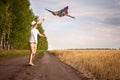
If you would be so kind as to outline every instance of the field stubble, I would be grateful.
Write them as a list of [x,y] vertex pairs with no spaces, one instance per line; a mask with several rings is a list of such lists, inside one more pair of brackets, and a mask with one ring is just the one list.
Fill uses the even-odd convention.
[[84,76],[91,77],[92,79],[96,79],[95,78],[99,80],[120,80],[120,59],[119,61],[120,57],[120,50],[53,50],[49,52],[55,55],[60,58],[60,60],[64,62],[73,67],[84,74]]

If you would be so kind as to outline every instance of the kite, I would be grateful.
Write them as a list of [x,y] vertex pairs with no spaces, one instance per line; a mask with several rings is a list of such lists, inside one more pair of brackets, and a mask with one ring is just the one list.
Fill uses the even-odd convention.
[[76,18],[70,15],[68,15],[68,6],[66,6],[66,7],[58,11],[52,11],[48,9],[45,9],[48,11],[52,13],[53,15],[61,17],[66,16],[73,18]]

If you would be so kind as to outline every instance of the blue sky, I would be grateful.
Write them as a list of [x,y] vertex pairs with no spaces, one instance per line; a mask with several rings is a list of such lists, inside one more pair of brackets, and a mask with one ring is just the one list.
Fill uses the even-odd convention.
[[[40,17],[40,18],[44,17],[45,19],[45,20],[42,25],[44,30],[45,30],[45,33],[47,36],[48,37],[49,49],[60,49],[79,48],[120,48],[120,0],[30,0],[32,11],[33,9],[34,14]],[[75,19],[69,18],[70,17],[65,17],[59,18],[61,17],[54,16],[50,13],[45,10],[46,8],[52,10],[59,10],[66,6],[69,6],[69,14],[76,17]]]

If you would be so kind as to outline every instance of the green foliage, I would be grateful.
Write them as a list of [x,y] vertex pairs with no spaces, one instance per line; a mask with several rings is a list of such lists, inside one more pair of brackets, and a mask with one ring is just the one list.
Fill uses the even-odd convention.
[[46,50],[39,50],[39,52],[37,56],[39,57],[37,58],[40,58],[44,55],[45,51]]
[[13,21],[12,24],[13,22],[12,30],[14,30],[10,33],[13,34],[11,36],[11,40],[10,38],[12,45],[13,43],[12,47],[14,48],[21,49],[27,49],[28,47],[28,43],[27,43],[29,39],[29,32],[30,28],[29,30],[30,24],[30,23],[32,20],[32,19],[34,16],[32,12],[29,8],[29,4],[30,5],[28,0],[14,0],[13,4],[13,8],[12,12],[13,14]]
[[[43,50],[47,50],[48,48],[48,44],[47,39],[43,38],[38,38],[38,49]],[[44,34],[44,30],[40,24],[38,27],[38,28],[41,34]]]
[[[0,6],[1,4],[0,11],[0,41],[2,41],[2,38],[5,37],[6,43],[7,41],[10,45],[10,48],[13,49],[27,49],[30,47],[28,46],[30,31],[30,25],[35,16],[30,8],[30,4],[29,0],[0,0]],[[39,40],[38,49],[47,50],[48,46],[47,40],[42,38],[40,39]],[[39,29],[42,34],[44,34],[44,30],[42,28],[40,24]],[[5,41],[2,42],[5,43]]]
[[11,14],[10,4],[7,3],[9,2],[10,3],[13,1],[9,0],[8,2],[5,0],[1,0],[0,3],[1,7],[0,8],[0,31],[1,35],[0,33],[0,39],[3,34],[3,33],[7,33],[5,34],[10,35],[10,29],[12,25],[11,20],[12,22],[11,18],[12,19],[11,17],[12,13]]

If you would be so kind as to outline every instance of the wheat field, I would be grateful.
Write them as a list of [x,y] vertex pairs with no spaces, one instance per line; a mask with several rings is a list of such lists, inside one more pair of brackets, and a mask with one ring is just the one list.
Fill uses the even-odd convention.
[[120,50],[50,50],[52,51],[48,51],[53,54],[59,58],[60,58],[60,60],[71,66],[80,72],[82,72],[84,76],[90,77],[94,80],[96,79],[99,80],[120,80]]

